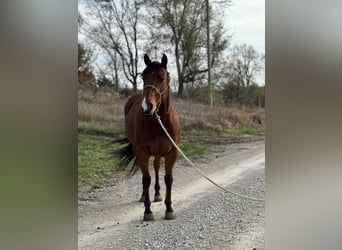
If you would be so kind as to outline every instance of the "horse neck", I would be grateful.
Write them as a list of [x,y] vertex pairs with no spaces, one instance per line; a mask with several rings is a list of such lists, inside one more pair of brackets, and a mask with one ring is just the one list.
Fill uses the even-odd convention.
[[162,120],[166,121],[166,120],[169,115],[169,111],[171,110],[169,110],[170,106],[169,108],[170,102],[169,104],[170,99],[169,95],[169,91],[166,91],[163,96],[162,98],[162,102],[159,108],[159,114]]

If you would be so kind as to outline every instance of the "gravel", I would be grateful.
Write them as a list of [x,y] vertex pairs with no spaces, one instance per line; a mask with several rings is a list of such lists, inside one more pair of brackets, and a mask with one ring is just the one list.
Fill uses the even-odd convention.
[[[163,203],[152,203],[155,220],[147,222],[142,221],[143,209],[143,204],[137,202],[141,191],[141,177],[139,173],[131,178],[126,179],[114,186],[109,186],[91,193],[84,193],[79,195],[79,249],[251,249],[264,249],[265,203],[252,201],[224,193],[212,185],[204,184],[202,178],[193,169],[185,167],[186,163],[180,160],[174,172],[174,208],[177,218],[171,221],[162,219],[165,207]],[[231,181],[226,187],[243,194],[253,197],[263,198],[265,193],[264,159],[254,164],[253,157],[264,153],[264,140],[255,142],[231,144],[226,146],[224,152],[212,155],[197,161],[201,170],[207,173],[219,173],[225,169],[232,171],[240,171],[238,177]],[[242,163],[247,159],[251,159],[251,164]],[[165,190],[165,185],[162,185],[162,195]]]

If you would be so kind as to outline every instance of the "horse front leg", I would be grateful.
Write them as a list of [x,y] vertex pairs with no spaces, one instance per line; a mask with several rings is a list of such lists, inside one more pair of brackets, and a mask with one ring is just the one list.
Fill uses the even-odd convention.
[[146,221],[153,220],[153,214],[150,207],[151,207],[151,203],[149,193],[149,189],[151,182],[151,177],[149,173],[148,163],[148,159],[145,161],[141,162],[140,169],[141,167],[142,175],[143,193],[142,197],[144,197],[144,204],[145,208],[143,220]]
[[157,202],[161,201],[163,200],[160,194],[160,190],[159,177],[160,161],[161,158],[159,157],[155,157],[154,163],[155,177],[155,187],[154,185],[155,190],[155,194],[154,201]]
[[175,217],[173,209],[172,210],[171,192],[173,180],[173,167],[176,161],[177,157],[177,152],[178,151],[174,150],[166,157],[165,162],[165,178],[164,176],[166,187],[166,193],[165,204],[166,206],[165,219],[174,219]]
[[[154,163],[155,177],[155,185],[154,187],[155,191],[154,202],[158,202],[163,200],[161,195],[160,194],[160,187],[159,176],[160,162],[161,158],[159,157],[155,157]],[[142,202],[146,201],[145,200],[145,197],[144,192],[143,190],[141,197],[139,201]]]

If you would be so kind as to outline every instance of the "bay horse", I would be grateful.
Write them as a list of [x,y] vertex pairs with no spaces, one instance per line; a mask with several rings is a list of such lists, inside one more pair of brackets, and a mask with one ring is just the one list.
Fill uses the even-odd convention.
[[139,93],[129,98],[124,107],[125,121],[125,130],[127,138],[123,139],[129,144],[119,152],[120,163],[126,166],[135,158],[135,166],[139,165],[142,175],[142,180],[143,190],[140,201],[144,203],[145,208],[143,220],[153,220],[153,214],[151,210],[151,204],[149,192],[149,188],[151,183],[151,177],[149,171],[149,158],[154,155],[155,185],[154,187],[155,191],[154,202],[163,201],[160,194],[159,175],[160,164],[162,156],[165,160],[165,172],[166,196],[164,202],[166,206],[165,219],[173,219],[175,216],[172,208],[171,193],[171,189],[173,181],[173,170],[178,154],[177,150],[172,144],[158,122],[155,116],[159,115],[162,122],[175,142],[179,144],[181,131],[179,118],[177,113],[170,102],[170,96],[169,75],[167,71],[167,57],[164,53],[160,63],[157,61],[151,62],[150,58],[145,53],[144,60],[146,67],[142,73],[142,77],[144,84],[142,93]]

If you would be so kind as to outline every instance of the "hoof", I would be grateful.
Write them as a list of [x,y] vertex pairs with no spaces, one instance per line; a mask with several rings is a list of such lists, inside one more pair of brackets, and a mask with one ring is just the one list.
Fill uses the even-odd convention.
[[145,221],[149,221],[154,220],[153,213],[146,213],[148,214],[144,214],[144,216],[143,220]]
[[156,195],[154,199],[154,202],[159,202],[163,200],[161,196],[162,195]]
[[165,219],[170,220],[174,219],[175,217],[175,216],[174,212],[166,212],[165,215]]
[[140,202],[144,202],[145,200],[145,196],[141,196],[140,200],[138,201]]

